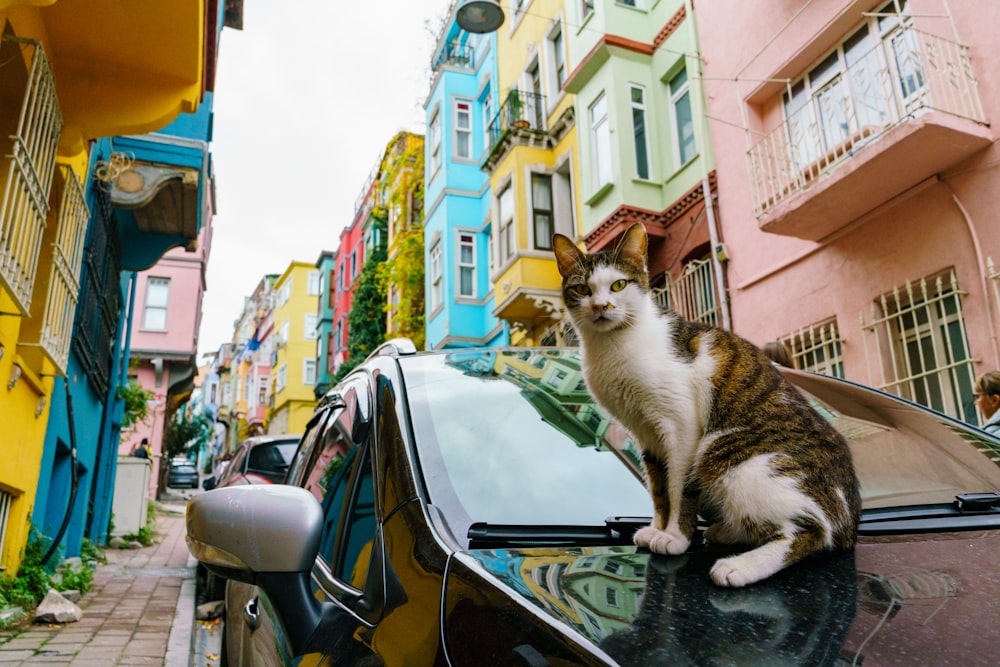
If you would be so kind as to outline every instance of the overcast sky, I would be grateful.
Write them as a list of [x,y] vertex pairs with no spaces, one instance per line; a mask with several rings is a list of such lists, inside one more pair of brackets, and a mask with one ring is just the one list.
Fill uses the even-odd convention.
[[217,208],[199,341],[199,358],[232,338],[233,324],[242,312],[244,297],[250,295],[264,274],[281,274],[293,259],[315,263],[322,250],[336,250],[341,230],[353,219],[355,200],[385,144],[400,130],[425,132],[423,104],[429,89],[430,53],[450,0],[297,0],[291,3],[274,0],[245,0],[242,32],[226,28],[221,35],[214,103],[214,134],[211,148],[215,161]]

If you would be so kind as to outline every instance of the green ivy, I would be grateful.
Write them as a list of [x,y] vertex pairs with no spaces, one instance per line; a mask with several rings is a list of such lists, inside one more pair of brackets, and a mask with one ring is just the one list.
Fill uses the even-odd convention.
[[130,430],[137,424],[146,422],[149,416],[148,409],[149,401],[155,400],[155,393],[142,387],[131,378],[128,383],[117,387],[117,396],[124,401],[124,413],[122,419],[122,431]]

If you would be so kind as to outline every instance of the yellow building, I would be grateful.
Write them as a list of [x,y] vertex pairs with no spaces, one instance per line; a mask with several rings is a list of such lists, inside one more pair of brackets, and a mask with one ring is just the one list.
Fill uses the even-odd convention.
[[498,117],[491,125],[492,148],[483,168],[489,172],[493,199],[493,251],[494,315],[509,322],[513,345],[560,344],[563,339],[561,283],[551,248],[552,233],[559,232],[576,239],[580,234],[575,212],[582,209],[575,181],[579,172],[573,97],[562,90],[567,73],[566,30],[563,0],[536,0],[511,11],[497,33],[498,76],[501,104]]
[[20,565],[35,502],[50,406],[63,395],[52,396],[56,378],[66,375],[87,223],[90,216],[83,191],[89,168],[88,142],[97,138],[146,133],[161,129],[183,112],[196,112],[205,90],[207,11],[218,4],[204,0],[123,3],[118,0],[0,0],[0,234],[0,422],[6,431],[0,447],[0,569],[12,574]]
[[276,341],[272,374],[272,398],[267,430],[269,434],[303,433],[317,403],[313,391],[316,379],[318,301],[320,289],[320,275],[313,263],[293,261],[274,284],[275,297],[274,320]]

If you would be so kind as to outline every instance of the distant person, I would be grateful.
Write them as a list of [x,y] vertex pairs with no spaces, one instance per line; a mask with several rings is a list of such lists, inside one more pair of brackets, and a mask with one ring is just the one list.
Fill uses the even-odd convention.
[[132,450],[131,455],[138,458],[147,459],[151,459],[151,448],[149,445],[148,438],[143,437],[139,444],[135,445]]
[[781,366],[792,368],[794,367],[791,354],[787,346],[784,342],[779,340],[768,342],[763,348],[764,354],[773,362]]
[[990,371],[978,376],[974,386],[974,402],[986,422],[980,427],[989,433],[1000,437],[1000,371]]

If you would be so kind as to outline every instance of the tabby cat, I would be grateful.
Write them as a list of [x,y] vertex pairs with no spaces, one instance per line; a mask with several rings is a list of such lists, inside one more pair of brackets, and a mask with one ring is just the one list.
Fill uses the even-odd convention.
[[703,537],[710,543],[750,544],[756,548],[716,561],[710,578],[720,586],[739,587],[759,581],[815,552],[854,547],[860,513],[859,485],[846,441],[779,372],[756,346],[724,330],[685,320],[674,312],[661,310],[651,296],[647,268],[647,237],[644,227],[637,223],[628,229],[614,251],[586,254],[567,237],[556,233],[553,240],[565,305],[580,341],[584,378],[593,397],[633,434],[642,451],[654,512],[652,524],[636,532],[634,542],[658,554],[681,554],[688,549],[700,515],[710,524]]

